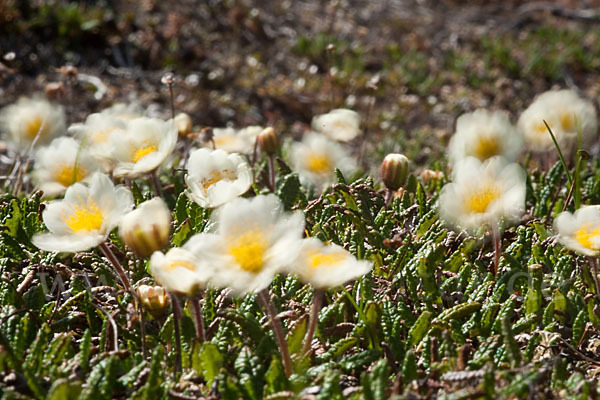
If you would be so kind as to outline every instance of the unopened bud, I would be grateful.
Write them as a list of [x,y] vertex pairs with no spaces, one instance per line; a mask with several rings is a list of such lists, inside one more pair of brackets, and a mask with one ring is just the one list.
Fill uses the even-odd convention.
[[409,168],[409,162],[408,158],[401,154],[392,153],[387,155],[382,162],[381,171],[382,181],[389,190],[396,191],[405,184],[408,176]]
[[145,258],[149,257],[154,252],[162,249],[168,245],[171,226],[171,214],[167,207],[162,199],[157,197],[140,204],[137,209],[133,210],[124,216],[119,227],[119,235],[128,247],[140,257]]
[[276,133],[272,127],[267,127],[259,133],[257,137],[258,145],[261,151],[264,153],[272,155],[276,152],[279,146],[278,138]]
[[179,136],[185,136],[192,131],[192,122],[191,118],[188,114],[184,113],[179,113],[179,114],[175,116],[174,122],[177,128]]
[[163,287],[159,286],[140,285],[136,291],[139,298],[144,307],[151,313],[156,316],[166,313],[169,305],[169,299],[167,291]]

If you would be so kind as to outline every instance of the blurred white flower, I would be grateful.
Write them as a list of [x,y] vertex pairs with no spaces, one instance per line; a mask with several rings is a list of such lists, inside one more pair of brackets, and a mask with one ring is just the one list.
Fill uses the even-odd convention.
[[475,157],[467,157],[456,164],[453,173],[453,182],[445,185],[442,189],[439,200],[440,214],[443,219],[452,224],[470,231],[476,231],[484,225],[496,224],[501,220],[508,223],[513,222],[523,215],[525,203],[525,172],[517,163],[507,164],[501,157],[493,157],[482,163]]
[[522,134],[511,124],[508,113],[501,111],[491,111],[483,109],[479,109],[473,112],[461,115],[456,121],[456,130],[449,144],[449,156],[453,164],[466,157],[471,156],[483,161],[494,156],[502,156],[511,161],[515,161],[522,149],[523,143]]
[[118,225],[121,219],[133,206],[133,200],[131,192],[123,187],[115,187],[107,174],[95,173],[91,178],[89,187],[80,183],[76,183],[67,189],[64,199],[50,202],[45,209],[42,216],[45,224],[50,232],[35,235],[32,239],[32,243],[42,250],[64,252],[75,252],[87,250],[100,244],[106,239],[113,228]]
[[301,245],[300,255],[297,261],[290,267],[289,272],[298,275],[302,281],[309,283],[315,288],[320,289],[327,289],[335,287],[357,278],[369,272],[372,268],[372,263],[365,261],[358,261],[355,256],[340,246],[333,244],[326,245],[316,238],[308,238],[302,240]]
[[596,206],[585,206],[575,211],[574,215],[569,212],[563,212],[557,216],[554,222],[554,228],[558,233],[558,237],[561,243],[568,248],[587,256],[597,256],[600,250],[600,209]]
[[44,144],[50,142],[52,139],[65,133],[65,116],[62,106],[51,104],[48,100],[41,98],[33,98],[21,97],[16,103],[5,107],[0,111],[0,127],[10,135],[10,139],[19,149],[25,149],[29,147],[37,136],[37,144]]
[[38,149],[35,156],[35,162],[32,174],[33,180],[36,186],[44,192],[44,196],[52,197],[62,194],[68,187],[77,182],[88,182],[94,172],[98,170],[98,165],[81,146],[77,140],[69,137],[58,137],[52,141],[49,145]]
[[261,196],[250,199],[237,198],[218,209],[213,218],[217,225],[217,232],[196,234],[192,239],[197,243],[194,252],[215,269],[211,283],[217,287],[230,287],[237,294],[261,291],[269,286],[275,274],[296,261],[304,228],[304,215],[299,212],[292,214],[284,213],[279,199],[274,195]]
[[157,282],[169,291],[189,295],[196,295],[201,290],[205,288],[209,280],[213,274],[213,266],[196,250],[200,244],[198,234],[189,240],[183,247],[170,249],[166,254],[158,251],[153,254],[150,260],[150,272]]
[[291,161],[294,167],[298,172],[304,184],[313,184],[320,190],[332,182],[335,176],[335,168],[340,169],[345,174],[350,172],[356,169],[356,164],[354,160],[344,148],[339,144],[318,133],[307,133],[303,138],[301,142],[293,142],[290,149],[290,155]]
[[[125,137],[126,125],[127,124],[125,120],[101,113],[95,113],[87,117],[85,123],[79,123],[73,124],[69,127],[68,131],[78,137],[84,147],[89,153],[93,157],[103,166],[104,171],[111,171],[115,163],[112,157],[113,142],[121,140]],[[112,138],[113,134],[116,137]]]
[[576,142],[578,130],[581,126],[583,144],[587,144],[596,139],[598,130],[596,112],[592,103],[580,97],[572,90],[560,90],[556,91],[548,91],[538,96],[535,100],[521,115],[518,122],[518,127],[523,133],[528,146],[533,150],[547,150],[554,147],[553,142],[543,121],[547,122],[561,147],[565,147],[564,151],[570,151]]
[[159,196],[142,203],[134,210],[126,214],[122,219],[119,226],[119,234],[127,246],[139,256],[143,258],[149,257],[155,251],[161,250],[169,244],[172,216],[164,201]]
[[[213,139],[216,149],[220,149],[230,153],[236,153],[249,154],[253,152],[256,136],[262,131],[263,127],[253,126],[252,126],[238,130],[230,127],[224,128],[213,128]],[[213,146],[209,141],[205,146]]]
[[346,109],[334,109],[328,113],[315,116],[312,121],[312,129],[317,132],[324,134],[330,138],[337,141],[347,142],[352,140],[360,134],[360,117],[358,113],[352,110]]
[[189,158],[185,180],[188,187],[186,193],[190,199],[205,208],[212,208],[217,207],[245,193],[250,187],[253,180],[251,168],[245,160],[238,154],[228,154],[222,150],[197,149],[192,152]]
[[101,115],[113,118],[119,119],[125,122],[138,118],[143,117],[144,113],[138,105],[133,103],[129,104],[117,103],[107,108],[106,108],[100,112]]
[[116,163],[113,174],[118,177],[125,176],[134,178],[157,169],[174,150],[178,136],[178,131],[172,120],[164,121],[159,119],[142,117],[130,120],[127,124],[125,136],[111,135],[112,149],[112,155]]

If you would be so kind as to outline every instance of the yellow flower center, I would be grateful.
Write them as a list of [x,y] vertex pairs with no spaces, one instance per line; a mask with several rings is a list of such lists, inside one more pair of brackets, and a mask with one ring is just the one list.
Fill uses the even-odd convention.
[[55,171],[54,177],[57,182],[66,187],[72,185],[73,183],[81,181],[86,176],[86,172],[79,166],[76,167],[72,165],[65,164]]
[[598,250],[597,242],[600,237],[600,226],[596,226],[592,228],[591,223],[587,223],[582,226],[575,234],[575,238],[579,244],[588,249],[593,250]]
[[268,247],[263,234],[257,230],[252,230],[237,237],[230,241],[232,243],[228,248],[228,252],[240,266],[244,270],[255,274],[260,272],[264,266],[265,258],[265,254]]
[[325,154],[319,154],[311,153],[308,157],[308,169],[313,172],[317,174],[323,174],[331,172],[333,168],[329,159]]
[[25,134],[31,141],[37,136],[39,131],[40,136],[43,136],[44,132],[46,128],[42,126],[44,121],[42,117],[37,115],[28,120],[25,124]]
[[[547,134],[548,132],[547,128],[543,121],[541,121],[533,126],[533,129],[537,132],[541,134]],[[548,124],[552,130],[552,127],[551,123],[548,123]]]
[[201,185],[203,186],[204,190],[208,190],[209,187],[220,181],[224,179],[231,181],[235,179],[235,174],[231,171],[227,169],[223,169],[225,170],[214,171],[210,173],[209,177],[202,180]]
[[216,148],[217,148],[233,143],[236,138],[230,135],[222,135],[224,136],[214,137],[213,140]]
[[146,156],[150,154],[158,151],[158,147],[155,145],[151,143],[150,144],[146,143],[140,147],[135,149],[132,159],[133,162],[136,163],[141,159]]
[[74,232],[86,231],[87,232],[100,229],[103,222],[103,216],[97,205],[90,199],[87,205],[75,205],[72,214],[67,216],[63,216],[63,220],[70,229]]
[[571,113],[565,112],[567,113],[562,113],[559,118],[562,129],[567,132],[571,132],[575,131],[575,117],[573,113]]
[[170,262],[165,268],[167,270],[172,270],[176,268],[184,268],[189,270],[193,272],[194,271],[196,270],[196,266],[191,261],[178,259]]
[[328,253],[319,253],[318,251],[314,251],[309,257],[309,260],[311,268],[327,267],[331,267],[336,265],[344,261],[346,257],[345,253],[341,251],[337,251]]
[[474,155],[481,160],[485,160],[500,153],[500,144],[496,138],[487,136],[481,136],[477,141],[474,147]]
[[466,196],[465,202],[466,208],[469,212],[476,213],[482,213],[486,212],[489,206],[492,202],[500,197],[501,193],[500,188],[492,183],[486,183],[479,188],[473,191]]

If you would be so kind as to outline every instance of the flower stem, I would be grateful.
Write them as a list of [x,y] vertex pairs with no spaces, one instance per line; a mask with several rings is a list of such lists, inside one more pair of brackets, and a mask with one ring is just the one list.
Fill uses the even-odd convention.
[[178,295],[174,293],[169,293],[172,305],[173,311],[173,319],[175,342],[176,350],[176,354],[174,370],[174,379],[177,380],[177,374],[182,371],[182,358],[181,343],[180,326],[180,322],[182,317],[181,306]]
[[492,233],[494,244],[494,268],[493,273],[496,278],[498,270],[500,258],[502,250],[501,235],[498,224],[493,222],[492,227]]
[[600,284],[598,280],[598,263],[596,258],[594,257],[590,257],[589,260],[590,265],[592,269],[592,276],[595,284],[596,290],[596,294],[600,296]]
[[160,180],[156,171],[155,169],[151,174],[151,177],[155,191],[157,196],[162,198],[162,191],[161,187]]
[[201,342],[205,341],[205,337],[204,324],[202,309],[200,302],[200,296],[191,298],[191,302],[193,311],[194,318],[197,337]]
[[144,361],[147,357],[146,334],[144,315],[144,311],[142,303],[139,300],[137,301],[139,317],[141,332],[141,340],[142,352]]
[[303,355],[307,354],[311,347],[312,339],[313,339],[318,319],[318,315],[321,308],[324,295],[324,291],[321,289],[315,289],[313,295],[313,300],[307,333],[306,339],[303,348],[302,353]]
[[288,347],[285,338],[281,322],[278,318],[273,304],[269,296],[267,289],[265,289],[258,293],[258,298],[262,305],[265,309],[271,321],[271,325],[277,341],[283,361],[286,377],[290,377],[292,373],[292,365]]
[[388,207],[393,198],[394,194],[392,190],[390,189],[386,189],[385,199],[385,203],[386,207]]
[[117,272],[121,281],[126,289],[135,297],[135,293],[132,288],[129,280],[127,276],[125,271],[112,251],[109,247],[106,242],[102,242],[99,246],[101,250],[102,250],[104,254],[109,260]]
[[269,182],[269,185],[272,192],[276,191],[275,190],[275,171],[273,157],[270,153],[268,156]]

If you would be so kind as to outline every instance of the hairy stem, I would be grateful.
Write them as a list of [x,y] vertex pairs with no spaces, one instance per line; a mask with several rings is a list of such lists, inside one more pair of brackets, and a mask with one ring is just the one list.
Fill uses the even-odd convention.
[[286,377],[290,377],[292,373],[292,365],[288,347],[281,322],[278,318],[273,304],[269,296],[267,289],[265,289],[258,293],[258,298],[262,305],[265,309],[271,321],[271,325],[277,341],[283,361]]
[[496,278],[498,270],[500,258],[502,250],[501,238],[501,234],[499,228],[498,223],[492,223],[492,233],[494,244],[494,268],[493,273]]
[[321,289],[315,289],[313,295],[313,300],[307,333],[302,353],[303,355],[307,353],[310,349],[312,340],[314,336],[315,331],[318,320],[318,315],[321,308],[324,295],[324,291]]
[[182,371],[182,355],[181,344],[180,323],[182,316],[181,306],[178,295],[174,293],[169,293],[172,305],[173,311],[173,316],[174,332],[175,340],[176,354],[174,370],[174,376],[176,381],[178,373]]
[[194,297],[190,299],[192,306],[193,313],[196,331],[197,338],[201,341],[205,341],[204,319],[203,318],[202,308],[200,302],[201,299],[199,295],[198,297]]
[[117,272],[117,273],[125,288],[131,293],[135,296],[135,295],[125,271],[112,251],[109,247],[106,242],[102,242],[99,246],[103,253],[109,260]]
[[598,263],[596,258],[594,257],[589,257],[589,263],[591,267],[592,271],[592,276],[595,284],[596,294],[600,296],[600,284],[598,280]]

